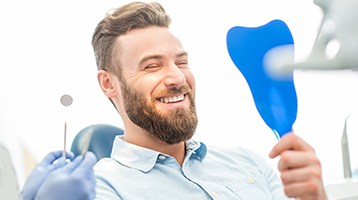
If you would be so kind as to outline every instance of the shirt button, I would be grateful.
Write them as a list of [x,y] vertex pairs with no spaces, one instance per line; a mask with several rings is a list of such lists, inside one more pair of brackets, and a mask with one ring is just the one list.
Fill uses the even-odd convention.
[[159,155],[158,159],[159,158],[161,160],[163,160],[167,158],[163,155]]
[[254,184],[255,183],[255,179],[252,177],[248,177],[247,182],[251,184]]
[[216,192],[212,192],[212,195],[215,199],[217,197],[217,193]]

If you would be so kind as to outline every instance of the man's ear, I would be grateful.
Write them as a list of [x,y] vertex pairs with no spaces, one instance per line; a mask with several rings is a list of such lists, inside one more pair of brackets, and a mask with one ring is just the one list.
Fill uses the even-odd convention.
[[110,99],[116,96],[119,88],[118,88],[119,86],[117,77],[111,74],[104,70],[99,70],[97,74],[98,81],[101,88],[104,94]]

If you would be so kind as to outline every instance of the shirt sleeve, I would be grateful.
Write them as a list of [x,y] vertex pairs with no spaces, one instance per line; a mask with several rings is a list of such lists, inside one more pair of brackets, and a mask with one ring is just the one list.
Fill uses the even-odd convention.
[[95,200],[120,200],[122,199],[112,186],[108,183],[107,182],[106,180],[99,176],[96,176],[96,195]]

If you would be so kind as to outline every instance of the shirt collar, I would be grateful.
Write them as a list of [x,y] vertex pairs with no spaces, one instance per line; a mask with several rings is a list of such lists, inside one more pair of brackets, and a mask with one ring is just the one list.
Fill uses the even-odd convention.
[[[150,171],[160,159],[157,158],[160,156],[169,156],[162,153],[146,148],[129,143],[123,140],[123,136],[117,136],[114,141],[112,150],[111,157],[112,158],[121,164],[141,171],[146,172]],[[207,150],[206,145],[203,143],[195,141],[191,139],[186,142],[186,159],[195,159],[201,161],[205,158]]]
[[189,157],[189,159],[194,158],[192,159],[196,159],[200,161],[201,161],[205,158],[207,151],[206,145],[205,144],[201,142],[197,142],[197,141],[191,139],[186,142],[186,157]]

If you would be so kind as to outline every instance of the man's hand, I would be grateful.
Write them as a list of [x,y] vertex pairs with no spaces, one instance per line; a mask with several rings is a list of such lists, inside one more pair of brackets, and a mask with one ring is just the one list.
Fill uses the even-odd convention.
[[278,169],[281,173],[281,177],[284,187],[285,192],[288,197],[294,197],[298,199],[307,200],[328,200],[324,188],[322,177],[321,164],[315,153],[314,149],[302,139],[296,135],[292,131],[291,133],[285,134],[280,140],[273,148],[269,155],[271,159],[279,156],[281,157],[278,164]]

